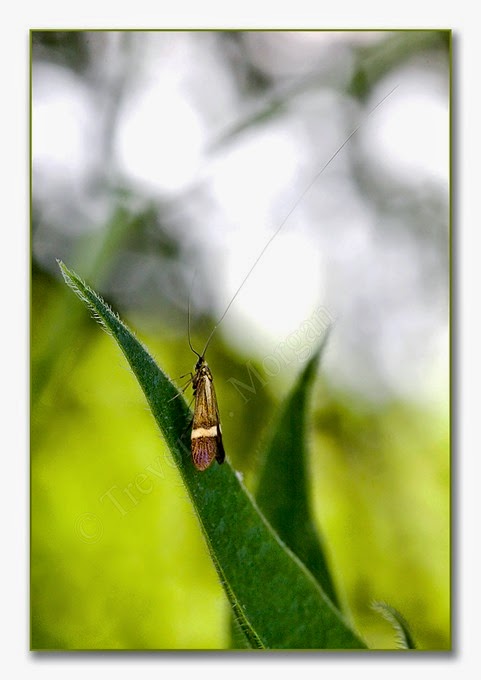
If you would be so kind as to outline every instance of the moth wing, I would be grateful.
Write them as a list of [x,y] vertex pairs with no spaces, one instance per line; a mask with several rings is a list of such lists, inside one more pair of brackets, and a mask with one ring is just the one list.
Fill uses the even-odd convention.
[[217,443],[217,448],[215,457],[218,464],[222,464],[225,459],[225,451],[223,445],[221,429],[220,422],[218,422],[217,431],[217,435],[216,439]]
[[203,379],[198,382],[195,395],[195,403],[193,423],[192,426],[193,430],[200,428],[208,428],[218,424],[219,418],[217,403],[215,392],[211,378],[207,377],[203,377]]
[[197,469],[203,471],[209,467],[217,456],[217,443],[215,437],[198,437],[191,440],[191,451],[194,464]]
[[[219,464],[225,460],[225,454],[222,439],[216,395],[211,376],[203,376],[196,386],[194,416],[192,425],[191,444],[191,451],[194,464],[200,470],[204,470],[209,467],[215,458]],[[198,430],[204,430],[205,434],[200,435]]]
[[225,451],[223,446],[222,433],[220,421],[220,416],[214,386],[212,381],[210,384],[210,388],[212,392],[212,402],[214,406],[216,415],[217,433],[216,438],[217,448],[215,457],[218,464],[222,464],[225,459]]

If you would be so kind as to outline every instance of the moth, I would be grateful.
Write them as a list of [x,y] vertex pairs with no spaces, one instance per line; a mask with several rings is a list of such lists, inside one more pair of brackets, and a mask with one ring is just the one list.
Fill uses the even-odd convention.
[[[212,374],[205,359],[205,355],[211,339],[252,272],[271,243],[281,230],[302,199],[330,164],[359,129],[360,123],[349,135],[342,144],[316,174],[291,208],[277,229],[269,239],[254,262],[210,334],[201,355],[193,348],[190,337],[190,305],[188,319],[188,339],[191,350],[196,354],[198,358],[188,384],[192,383],[194,398],[194,411],[191,434],[191,453],[194,466],[200,471],[204,471],[216,460],[219,465],[225,461],[225,452],[223,444],[219,412]],[[367,114],[367,118],[393,93],[397,85]]]
[[192,345],[190,335],[190,306],[189,304],[188,327],[188,339],[190,348],[198,357],[195,367],[188,384],[192,383],[194,398],[194,412],[191,433],[191,454],[194,465],[200,471],[207,469],[215,460],[220,464],[224,463],[225,458],[219,412],[212,374],[205,358],[205,354],[215,331],[227,312],[227,309],[212,331],[201,354],[196,351]]
[[214,387],[212,374],[204,358],[199,355],[192,381],[195,404],[191,435],[191,450],[193,463],[197,469],[202,471],[209,467],[214,459],[220,464],[225,460],[225,453],[222,440],[222,434],[217,400]]

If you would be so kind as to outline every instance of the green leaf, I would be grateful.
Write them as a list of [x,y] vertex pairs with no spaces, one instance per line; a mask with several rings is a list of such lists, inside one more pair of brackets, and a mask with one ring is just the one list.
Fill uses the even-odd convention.
[[403,616],[393,607],[383,602],[374,602],[371,607],[383,616],[383,618],[391,624],[395,630],[397,646],[402,649],[416,649],[416,645],[413,638],[408,625]]
[[244,633],[240,624],[233,615],[230,622],[230,639],[231,637],[230,649],[234,650],[245,649],[249,649],[254,647],[250,643],[248,638]]
[[315,377],[319,359],[327,339],[327,334],[322,344],[307,363],[295,386],[280,412],[265,454],[263,467],[259,478],[256,496],[256,502],[264,515],[284,542],[307,567],[334,604],[338,605],[338,601],[321,538],[318,533],[311,512],[311,504],[308,497],[308,451],[306,431],[306,421],[308,398]]
[[328,649],[365,648],[364,644],[350,628],[325,595],[312,575],[276,535],[261,513],[228,462],[220,466],[216,465],[201,473],[195,469],[190,458],[188,429],[192,416],[185,402],[174,385],[160,369],[143,346],[100,297],[75,274],[59,263],[65,280],[93,312],[96,318],[118,343],[131,367],[146,397],[152,412],[169,447],[191,498],[214,563],[238,624],[251,647],[278,649]]

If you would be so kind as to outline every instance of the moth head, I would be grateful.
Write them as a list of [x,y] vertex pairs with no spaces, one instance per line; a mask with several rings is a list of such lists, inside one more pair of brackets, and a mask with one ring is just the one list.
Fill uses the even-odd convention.
[[205,367],[207,367],[207,363],[205,361],[203,356],[199,356],[195,366],[195,371],[196,373],[200,371]]

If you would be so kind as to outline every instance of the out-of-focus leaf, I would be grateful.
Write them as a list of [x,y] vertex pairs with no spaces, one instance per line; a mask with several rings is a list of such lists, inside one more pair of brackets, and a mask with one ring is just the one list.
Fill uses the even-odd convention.
[[397,644],[402,649],[416,649],[416,645],[407,623],[403,616],[393,607],[383,602],[374,602],[371,607],[383,616],[384,619],[392,625],[395,631]]

